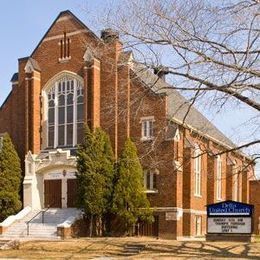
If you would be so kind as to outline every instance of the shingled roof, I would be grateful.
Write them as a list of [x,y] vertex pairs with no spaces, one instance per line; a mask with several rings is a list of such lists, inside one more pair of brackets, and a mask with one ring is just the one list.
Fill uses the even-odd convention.
[[135,62],[132,69],[136,76],[149,88],[156,94],[166,94],[168,97],[167,101],[168,103],[168,118],[196,131],[200,134],[202,134],[219,143],[230,148],[234,148],[237,146],[227,137],[215,126],[193,106],[191,106],[190,102],[185,98],[175,89],[165,81],[161,79],[150,70],[143,66]]

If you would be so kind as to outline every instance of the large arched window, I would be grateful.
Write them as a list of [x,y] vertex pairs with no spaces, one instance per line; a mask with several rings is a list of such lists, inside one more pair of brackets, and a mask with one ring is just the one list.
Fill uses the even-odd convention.
[[82,83],[77,79],[70,75],[66,75],[51,84],[46,93],[47,99],[48,100],[47,105],[48,114],[47,127],[48,137],[47,139],[49,148],[64,147],[72,147],[81,142],[83,135],[83,122],[84,118],[83,107],[84,106],[83,95],[84,95]]

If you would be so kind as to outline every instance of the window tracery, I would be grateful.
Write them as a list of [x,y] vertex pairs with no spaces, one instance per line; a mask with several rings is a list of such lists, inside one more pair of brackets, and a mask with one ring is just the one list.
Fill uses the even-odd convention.
[[64,76],[55,82],[47,92],[48,104],[48,125],[47,129],[48,135],[48,148],[65,147],[71,147],[81,142],[83,135],[84,107],[83,94],[83,88],[81,82],[71,76]]

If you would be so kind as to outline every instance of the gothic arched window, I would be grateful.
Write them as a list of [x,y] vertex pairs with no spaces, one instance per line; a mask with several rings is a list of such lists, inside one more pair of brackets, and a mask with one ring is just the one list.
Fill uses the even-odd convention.
[[84,95],[83,90],[82,83],[77,79],[71,76],[66,75],[55,82],[50,87],[47,92],[48,106],[48,124],[47,128],[48,136],[48,148],[65,147],[72,147],[76,145],[82,141],[83,133],[83,127],[84,115],[83,108],[84,104],[83,95]]

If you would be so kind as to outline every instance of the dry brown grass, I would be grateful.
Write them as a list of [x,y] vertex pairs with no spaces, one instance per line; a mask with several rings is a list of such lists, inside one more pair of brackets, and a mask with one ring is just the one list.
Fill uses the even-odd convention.
[[126,258],[123,254],[125,244],[130,243],[145,244],[146,248],[142,253],[131,257],[133,259],[158,259],[187,258],[191,259],[202,258],[210,259],[223,258],[232,258],[236,259],[240,258],[249,259],[260,259],[260,243],[223,242],[183,242],[168,240],[158,240],[150,238],[84,238],[80,239],[76,239],[61,241],[30,241],[22,243],[18,250],[10,250],[0,251],[0,259],[55,259],[90,259],[102,257],[126,259]]

